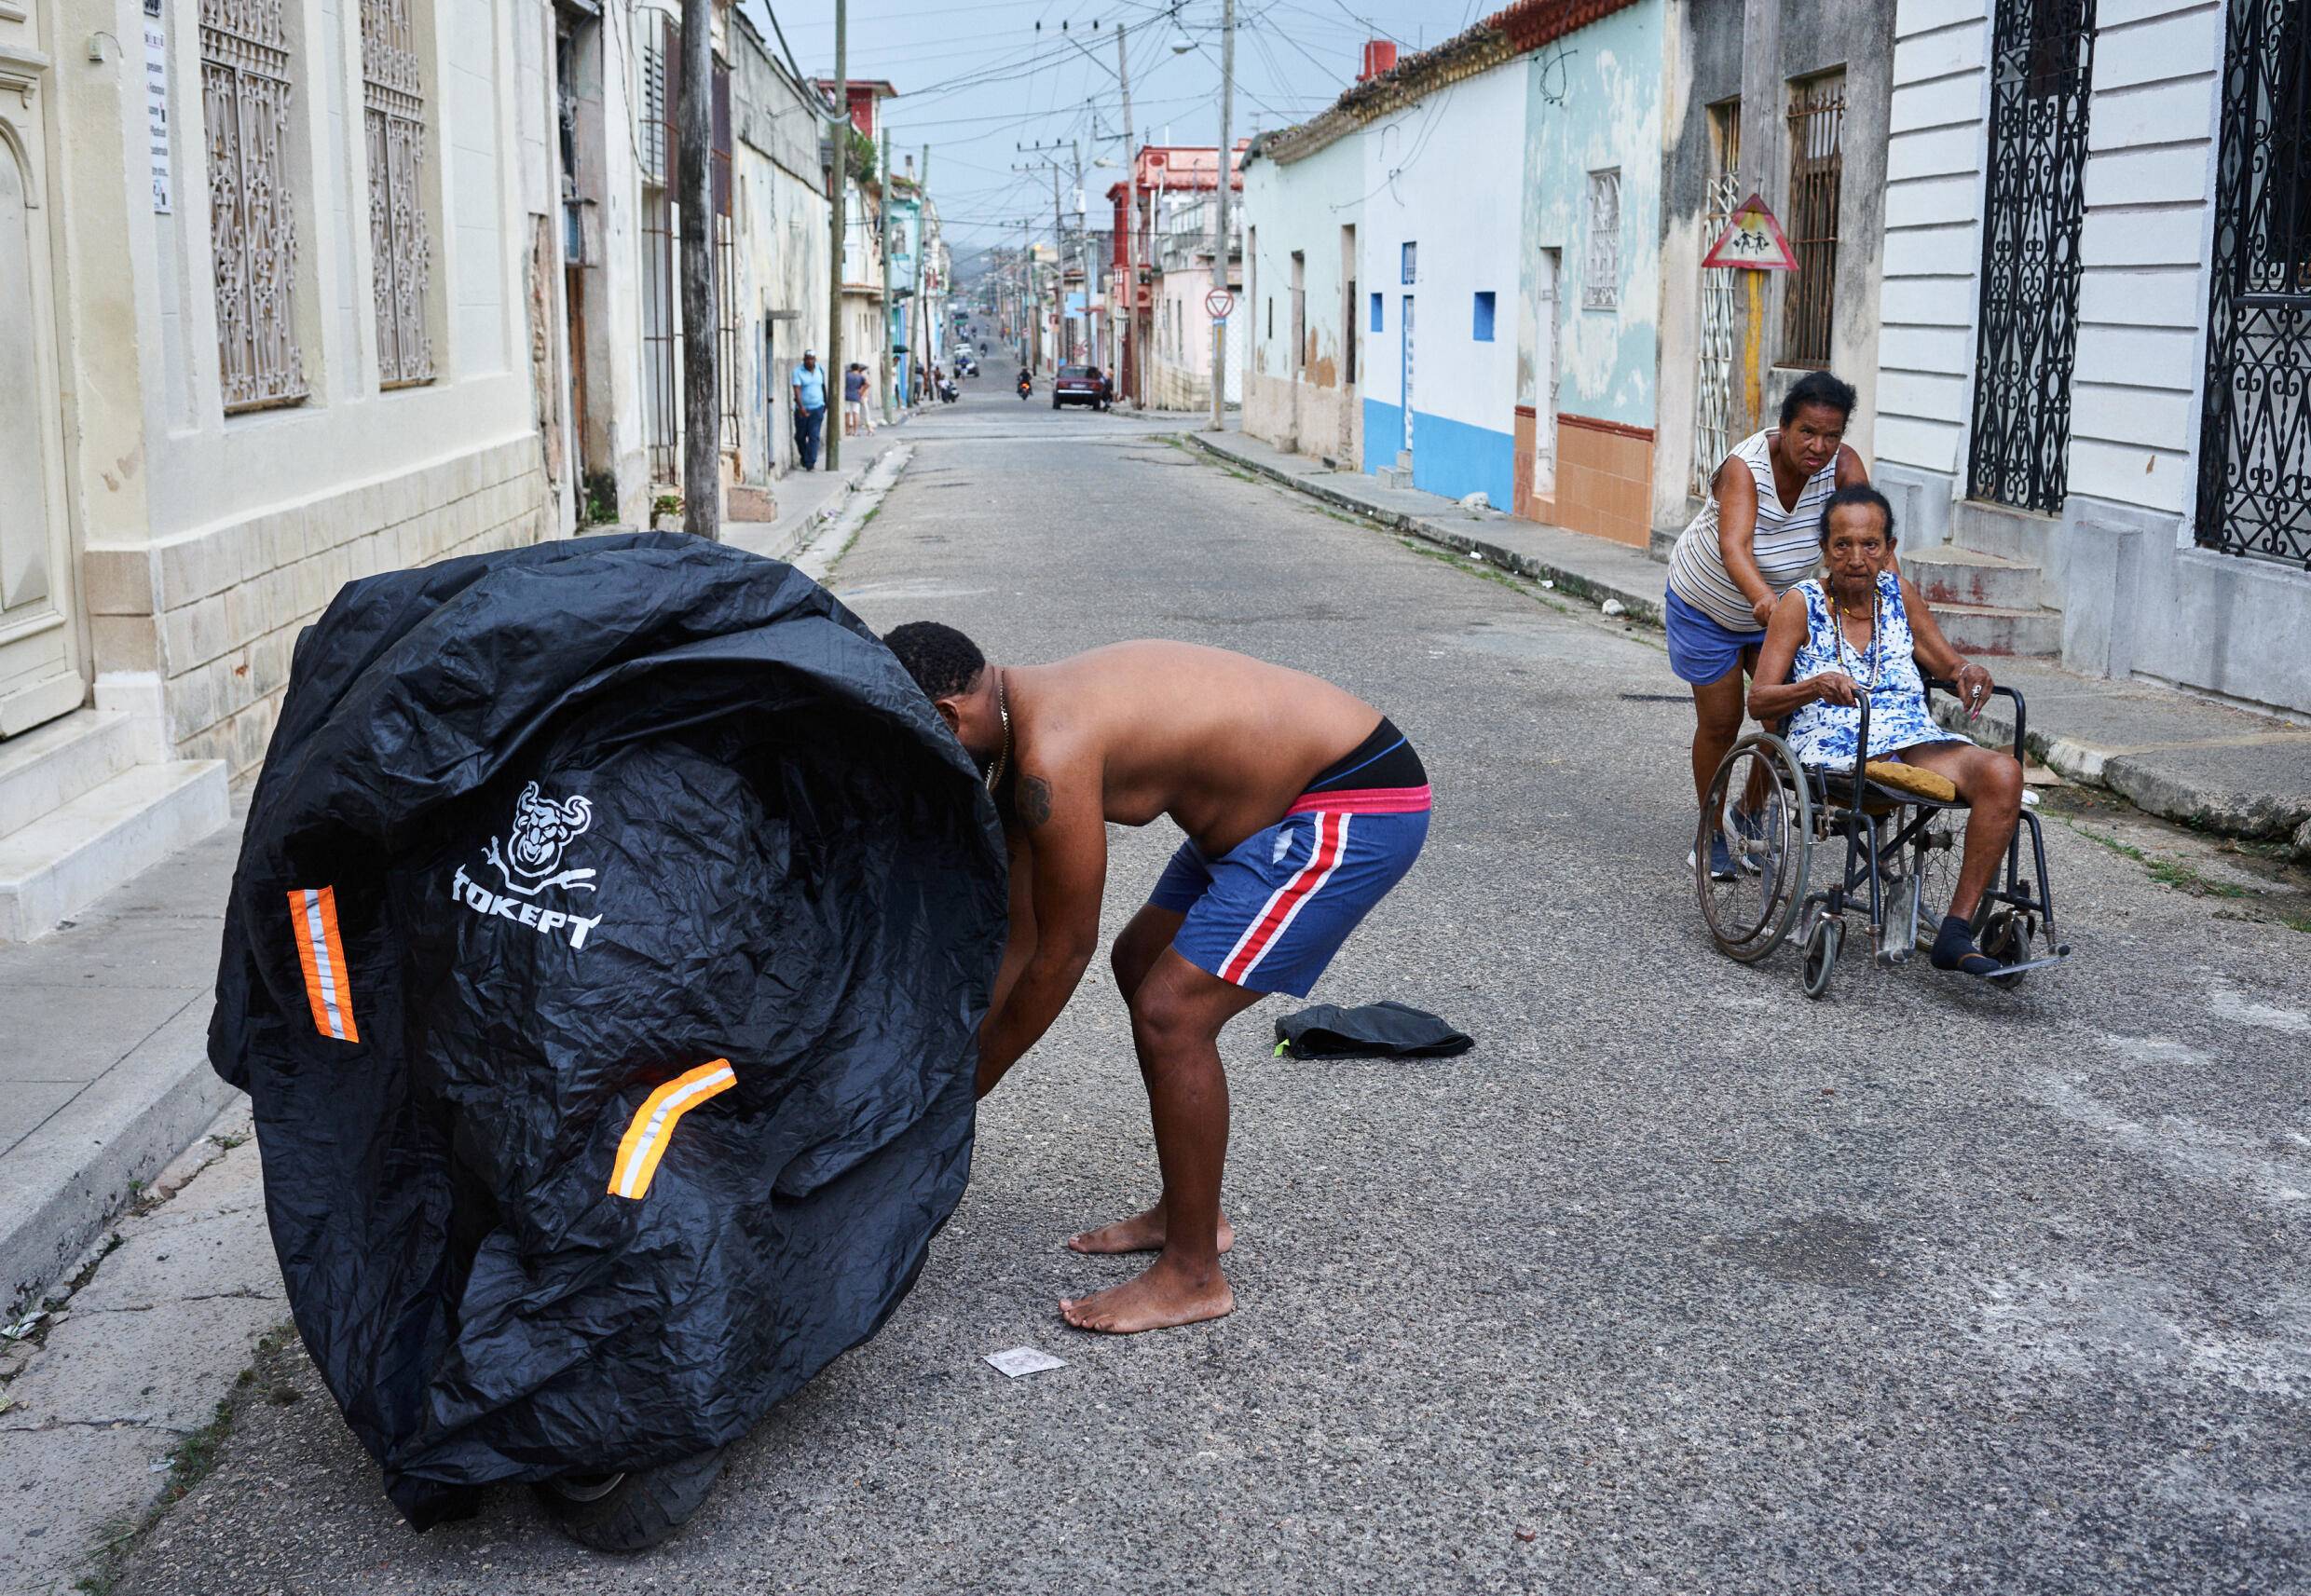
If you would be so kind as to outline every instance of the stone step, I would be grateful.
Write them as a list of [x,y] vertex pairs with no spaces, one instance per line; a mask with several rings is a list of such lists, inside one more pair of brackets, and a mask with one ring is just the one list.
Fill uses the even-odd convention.
[[2036,565],[1953,545],[1900,550],[1900,561],[1905,572],[1930,601],[1938,607],[1948,604],[2021,609],[2037,609],[2043,606],[2043,570]]
[[129,769],[136,761],[130,718],[125,713],[82,709],[0,743],[0,839],[78,798]]
[[228,814],[227,778],[223,760],[201,760],[130,767],[6,836],[0,836],[0,941],[26,941],[54,927],[109,891],[224,824]]
[[2062,613],[2041,607],[2014,607],[1935,602],[1932,612],[1948,640],[1963,654],[2053,656],[2061,650]]

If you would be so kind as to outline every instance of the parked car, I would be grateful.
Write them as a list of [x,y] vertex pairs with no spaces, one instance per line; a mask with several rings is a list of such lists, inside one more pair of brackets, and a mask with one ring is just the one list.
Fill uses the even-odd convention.
[[1052,405],[1056,409],[1066,403],[1087,404],[1099,409],[1106,408],[1105,387],[1097,368],[1087,365],[1061,365],[1053,385]]

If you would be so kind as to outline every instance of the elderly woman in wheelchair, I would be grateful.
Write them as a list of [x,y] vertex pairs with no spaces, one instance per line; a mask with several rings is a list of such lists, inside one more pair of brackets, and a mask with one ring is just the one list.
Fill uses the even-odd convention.
[[[1873,487],[1840,487],[1826,504],[1819,531],[1826,574],[1790,589],[1771,610],[1747,706],[1770,730],[1743,739],[1721,763],[1704,809],[1697,853],[1706,858],[1716,827],[1744,869],[1730,885],[1697,870],[1697,885],[1714,938],[1732,957],[1754,962],[1777,948],[1802,916],[1807,993],[1820,997],[1843,940],[1843,916],[1866,910],[1880,962],[1901,962],[1927,932],[1934,966],[2009,985],[2032,967],[2030,947],[2042,923],[2051,951],[2053,931],[2039,825],[2024,807],[2019,756],[1986,749],[1936,725],[1928,703],[1932,687],[1952,691],[1971,716],[1995,693],[2014,699],[2021,744],[2021,698],[1953,649],[1913,586],[1892,568],[1895,535],[1890,503]],[[1808,891],[1813,846],[1843,839],[1846,867],[1819,890]],[[2035,881],[2021,874],[2017,829],[2028,823]],[[1953,866],[1952,813],[1965,812],[1962,849]]]

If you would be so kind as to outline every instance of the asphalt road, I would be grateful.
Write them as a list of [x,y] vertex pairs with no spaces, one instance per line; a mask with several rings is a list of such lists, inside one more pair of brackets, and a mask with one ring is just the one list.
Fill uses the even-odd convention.
[[[983,1108],[972,1188],[905,1306],[736,1450],[721,1489],[678,1541],[636,1562],[599,1560],[561,1541],[519,1490],[498,1494],[479,1519],[411,1536],[294,1348],[256,1382],[303,1398],[245,1404],[219,1469],[141,1548],[121,1592],[1017,1591],[2282,1591],[2311,1580],[2311,935],[2171,890],[2071,823],[2049,827],[2076,958],[2011,995],[1916,967],[1878,973],[1851,952],[1826,1003],[1800,998],[1794,952],[1737,967],[1705,942],[1686,870],[1688,709],[1657,645],[1227,473],[1119,416],[1056,416],[981,377],[964,402],[909,425],[915,461],[834,574],[834,586],[877,628],[927,617],[964,626],[998,659],[1033,662],[1114,639],[1157,634],[1235,648],[1323,674],[1382,706],[1418,743],[1439,794],[1427,855],[1333,965],[1320,1001],[1400,1000],[1439,1011],[1480,1039],[1466,1057],[1421,1064],[1272,1060],[1268,1003],[1229,1030],[1233,1317],[1123,1341],[1071,1331],[1055,1303],[1139,1267],[1061,1251],[1065,1235],[1143,1205],[1156,1178],[1123,1013],[1102,962],[1053,1032]],[[1140,903],[1177,835],[1166,823],[1113,839],[1110,931]],[[1063,1371],[1007,1381],[979,1359],[1026,1343],[1068,1358]]]

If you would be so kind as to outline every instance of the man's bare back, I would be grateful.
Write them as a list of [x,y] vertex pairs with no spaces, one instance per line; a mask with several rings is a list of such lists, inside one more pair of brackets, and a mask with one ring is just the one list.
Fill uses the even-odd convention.
[[1030,799],[1026,784],[1040,782],[1047,789],[1052,771],[1097,764],[1102,820],[1140,827],[1167,813],[1207,853],[1222,853],[1277,819],[1317,772],[1358,744],[1381,720],[1375,708],[1319,677],[1224,650],[1178,642],[1142,641],[1111,645],[1041,666],[1006,666],[1005,679],[1015,732],[1014,757],[1022,781],[1019,805],[1045,802],[1047,790]]

